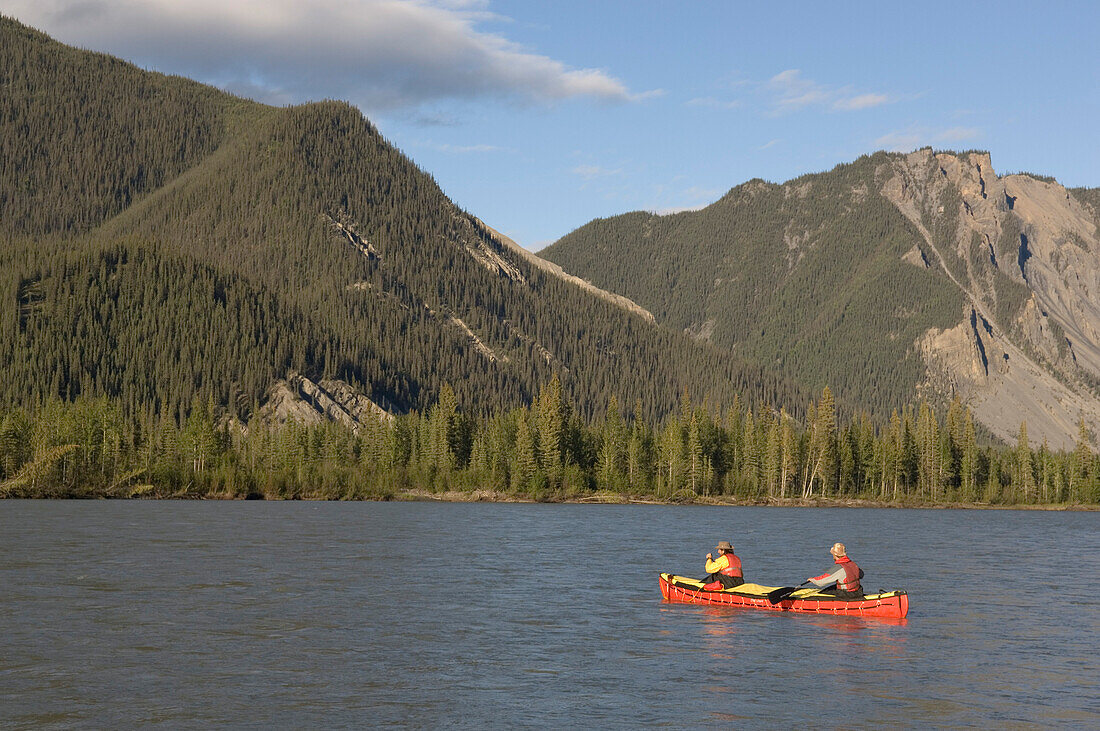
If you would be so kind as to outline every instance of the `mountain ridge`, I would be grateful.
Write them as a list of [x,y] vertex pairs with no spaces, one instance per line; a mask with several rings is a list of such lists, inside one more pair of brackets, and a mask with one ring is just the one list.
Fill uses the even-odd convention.
[[[1062,447],[1072,445],[1082,415],[1095,434],[1100,428],[1096,359],[1100,314],[1092,304],[1099,290],[1096,195],[1088,189],[1067,190],[1049,178],[1018,174],[998,178],[987,152],[940,153],[924,148],[909,154],[875,153],[825,172],[803,175],[781,184],[755,180],[736,186],[710,207],[663,217],[639,212],[590,222],[539,253],[599,285],[637,300],[662,322],[752,360],[778,365],[787,376],[813,391],[825,382],[885,419],[897,403],[923,393],[944,401],[957,393],[973,405],[976,417],[1000,439],[1011,440],[1023,419],[1034,434]],[[634,259],[654,262],[648,272],[630,264]]]
[[[67,47],[10,19],[0,17],[0,83],[17,92],[0,99],[0,296],[15,306],[0,309],[0,354],[11,366],[0,393],[0,404],[21,405],[56,397],[111,396],[131,410],[167,412],[181,422],[195,399],[210,399],[231,418],[245,420],[259,413],[277,384],[342,384],[393,413],[426,409],[448,383],[466,408],[481,413],[524,405],[555,375],[586,417],[603,412],[612,396],[625,405],[640,402],[648,419],[676,410],[685,390],[716,403],[741,398],[797,408],[808,400],[802,391],[767,369],[751,366],[651,324],[643,311],[517,251],[487,226],[450,202],[429,175],[387,142],[360,112],[346,103],[329,101],[280,109],[250,102],[183,78],[146,72],[112,57]],[[33,140],[18,130],[34,128]]]

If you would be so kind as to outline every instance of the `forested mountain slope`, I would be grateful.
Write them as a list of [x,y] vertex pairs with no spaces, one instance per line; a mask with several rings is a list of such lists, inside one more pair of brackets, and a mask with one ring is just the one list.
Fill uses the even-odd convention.
[[938,153],[926,148],[908,155],[878,153],[823,173],[807,175],[779,185],[756,180],[740,185],[706,209],[666,216],[638,212],[591,222],[539,253],[599,287],[623,294],[653,312],[657,320],[754,362],[774,366],[811,391],[827,384],[882,418],[917,393],[947,398],[956,392],[968,400],[976,415],[994,434],[1010,440],[1025,419],[1033,437],[1048,439],[1052,446],[1072,446],[1081,414],[1095,432],[1100,425],[1100,245],[1097,191],[1067,190],[1051,179],[1027,174],[996,176],[987,153]]
[[516,252],[477,219],[453,205],[433,180],[387,142],[355,108],[335,101],[281,109],[242,100],[182,78],[146,72],[114,58],[69,48],[8,18],[0,18],[0,258],[0,360],[4,365],[0,403],[11,405],[84,394],[116,397],[130,410],[183,415],[198,397],[247,420],[275,394],[313,399],[320,388],[348,414],[361,393],[393,413],[423,408],[450,382],[464,407],[481,412],[525,403],[556,374],[584,414],[602,412],[612,394],[628,406],[640,399],[650,419],[673,409],[686,389],[696,398],[802,404],[809,400],[783,379],[663,328],[611,295],[597,296]]

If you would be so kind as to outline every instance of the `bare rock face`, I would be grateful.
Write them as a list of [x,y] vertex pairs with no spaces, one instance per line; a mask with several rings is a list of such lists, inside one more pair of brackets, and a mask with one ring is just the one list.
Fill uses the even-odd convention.
[[480,220],[469,216],[469,221],[475,231],[479,228],[489,236],[472,236],[470,240],[464,242],[465,249],[474,259],[487,269],[521,284],[526,284],[527,280],[517,266],[506,258],[505,254],[512,253],[497,233],[483,224]]
[[959,325],[942,331],[934,327],[915,343],[929,370],[923,388],[942,394],[958,393],[968,400],[976,417],[1001,439],[1013,440],[1021,421],[1027,421],[1029,433],[1055,447],[1071,448],[1077,436],[1077,421],[1083,416],[1093,433],[1100,433],[1100,398],[1096,387],[1100,373],[1100,233],[1095,215],[1059,184],[1024,174],[997,177],[988,153],[934,153],[929,147],[892,160],[877,171],[882,193],[919,231],[925,245],[907,253],[903,260],[949,278],[965,294],[968,304]]
[[462,320],[452,315],[445,315],[452,326],[458,328],[465,336],[467,340],[476,352],[491,362],[501,361],[506,362],[510,361],[509,357],[505,355],[498,356],[482,339],[478,337],[468,325]]
[[1018,261],[1022,277],[1035,294],[1038,304],[1063,330],[1079,366],[1100,377],[1100,237],[1091,212],[1075,199],[1059,184],[1035,179],[1025,175],[1012,175],[1005,178],[1006,194],[1013,200],[1012,211],[1023,222]]
[[[976,311],[970,308],[970,318],[947,330],[932,327],[918,342],[918,347],[929,369],[928,385],[937,393],[950,393],[984,387],[989,383],[989,363],[985,341],[979,336]],[[994,370],[998,364],[994,361]]]
[[708,319],[702,322],[694,324],[685,329],[686,334],[698,341],[705,342],[711,342],[716,322],[714,319]]
[[906,254],[902,256],[902,260],[908,263],[923,269],[927,269],[930,265],[925,255],[918,245],[914,245]]
[[390,422],[394,417],[380,406],[345,382],[338,380],[326,380],[316,383],[300,375],[291,373],[286,380],[278,381],[269,389],[267,397],[257,416],[262,423],[283,424],[292,421],[305,425],[310,425],[330,421],[342,423],[356,433],[368,420]]

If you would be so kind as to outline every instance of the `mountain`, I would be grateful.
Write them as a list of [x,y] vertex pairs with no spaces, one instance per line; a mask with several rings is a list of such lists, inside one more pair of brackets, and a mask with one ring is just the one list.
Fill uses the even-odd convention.
[[1100,190],[1064,188],[1051,178],[1024,173],[997,176],[987,152],[934,152],[929,147],[909,154],[875,153],[824,173],[806,175],[780,185],[753,179],[702,210],[663,216],[639,212],[589,222],[539,253],[598,287],[625,295],[654,314],[657,321],[753,362],[773,366],[805,388],[816,391],[826,384],[884,420],[894,408],[919,395],[942,401],[959,394],[993,435],[1012,441],[1024,420],[1033,439],[1047,439],[1052,447],[1072,448],[1082,416],[1095,434],[1100,425]]
[[0,267],[0,362],[4,362],[0,406],[34,404],[53,397],[110,396],[132,411],[174,414],[181,422],[195,400],[208,400],[234,418],[322,415],[354,424],[366,414],[423,410],[449,382],[465,408],[481,413],[524,404],[556,375],[583,415],[602,413],[612,395],[628,406],[640,399],[645,417],[656,418],[677,407],[683,392],[725,403],[734,397],[797,407],[809,399],[772,369],[746,365],[720,350],[653,324],[653,317],[623,296],[603,292],[520,249],[448,199],[433,180],[384,139],[373,125],[349,104],[331,101],[282,109],[255,103],[185,79],[144,71],[119,59],[64,46],[10,18],[0,18]]

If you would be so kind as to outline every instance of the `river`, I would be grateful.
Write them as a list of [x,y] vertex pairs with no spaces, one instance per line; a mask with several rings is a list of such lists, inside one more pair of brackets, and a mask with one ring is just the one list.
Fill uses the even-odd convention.
[[[0,725],[37,728],[162,726],[309,727],[400,725],[419,727],[709,726],[1030,726],[1100,727],[1100,513],[1010,511],[522,504],[82,501],[0,501]],[[704,555],[722,539],[733,541],[750,582],[794,584],[829,567],[828,547],[840,539],[866,572],[865,588],[904,588],[912,597],[908,619],[889,621],[663,604],[656,581],[659,570],[700,576]]]

